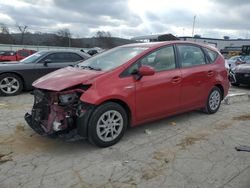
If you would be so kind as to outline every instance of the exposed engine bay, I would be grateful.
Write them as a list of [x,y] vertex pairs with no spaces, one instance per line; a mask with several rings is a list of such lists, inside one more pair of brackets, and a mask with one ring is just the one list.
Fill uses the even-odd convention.
[[85,91],[81,89],[76,89],[59,92],[52,92],[45,90],[40,90],[38,89],[33,91],[34,98],[34,102],[31,114],[27,113],[25,115],[25,119],[31,128],[36,132],[41,135],[47,135],[64,134],[68,132],[73,129],[77,128],[77,122],[81,121],[86,111],[90,109],[91,105],[80,101],[80,97]]

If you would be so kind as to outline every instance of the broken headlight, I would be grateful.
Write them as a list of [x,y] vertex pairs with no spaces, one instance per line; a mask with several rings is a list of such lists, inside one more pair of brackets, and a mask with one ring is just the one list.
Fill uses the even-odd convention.
[[70,94],[65,94],[59,95],[59,104],[62,105],[67,105],[75,103],[78,99],[78,97],[77,93],[68,93]]

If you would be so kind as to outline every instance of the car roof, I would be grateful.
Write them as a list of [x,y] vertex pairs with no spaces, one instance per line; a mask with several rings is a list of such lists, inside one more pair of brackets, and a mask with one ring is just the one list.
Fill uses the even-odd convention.
[[83,52],[79,50],[67,49],[50,49],[48,50],[42,50],[38,52],[77,52],[75,53],[79,52]]
[[215,47],[211,46],[201,43],[186,41],[164,41],[162,42],[157,42],[141,43],[134,43],[121,46],[122,47],[142,47],[151,48],[155,48],[167,45],[174,44],[185,44],[198,45],[204,47],[209,48],[213,50],[218,51]]

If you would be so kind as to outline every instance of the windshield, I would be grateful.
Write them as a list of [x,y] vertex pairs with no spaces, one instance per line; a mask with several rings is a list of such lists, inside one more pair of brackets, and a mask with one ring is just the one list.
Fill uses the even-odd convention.
[[21,60],[20,62],[25,63],[32,63],[39,59],[44,53],[45,52],[38,52]]
[[149,48],[143,47],[119,47],[107,51],[97,55],[85,61],[78,64],[77,66],[82,68],[86,68],[90,69],[97,70],[107,71],[115,68],[125,63],[137,55],[144,51],[148,49]]

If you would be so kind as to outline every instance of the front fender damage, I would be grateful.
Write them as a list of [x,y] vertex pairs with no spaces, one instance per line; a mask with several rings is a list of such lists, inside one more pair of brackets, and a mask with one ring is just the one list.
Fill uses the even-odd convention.
[[93,109],[94,109],[94,105],[90,104],[80,101],[80,97],[85,91],[80,89],[75,89],[66,91],[58,92],[52,92],[38,89],[33,91],[34,98],[34,102],[32,110],[30,114],[28,113],[25,114],[25,119],[29,126],[36,132],[41,135],[46,136],[51,135],[55,136],[64,135],[69,133],[73,131],[77,133],[82,137],[87,137],[87,131],[88,121]]

